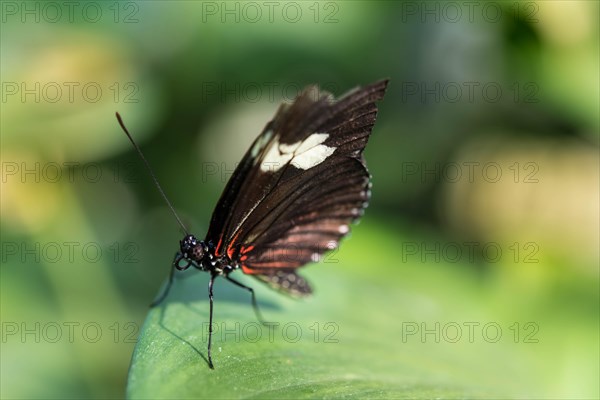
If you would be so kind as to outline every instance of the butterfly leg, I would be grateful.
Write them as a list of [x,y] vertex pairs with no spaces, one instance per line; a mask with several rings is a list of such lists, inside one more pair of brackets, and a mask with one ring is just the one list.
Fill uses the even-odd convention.
[[211,369],[215,369],[212,361],[211,350],[212,344],[213,322],[213,286],[214,280],[216,276],[211,274],[208,287],[209,293],[210,312],[209,315],[209,326],[208,349],[208,358],[209,366]]
[[255,294],[254,289],[243,284],[234,279],[229,277],[228,275],[225,275],[225,278],[237,286],[249,291],[251,294],[251,299],[254,310],[257,318],[262,325],[267,326],[269,325],[267,324],[262,316],[257,303]]
[[173,266],[171,269],[168,281],[165,288],[159,297],[154,300],[151,304],[150,307],[152,308],[158,306],[167,296],[169,292],[173,282],[174,276],[175,267]]

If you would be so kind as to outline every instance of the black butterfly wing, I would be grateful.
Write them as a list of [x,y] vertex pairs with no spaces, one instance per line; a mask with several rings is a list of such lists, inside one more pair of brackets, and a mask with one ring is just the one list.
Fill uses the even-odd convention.
[[282,105],[275,117],[265,128],[243,158],[228,184],[215,209],[206,240],[214,244],[216,256],[227,255],[232,264],[240,265],[245,273],[252,274],[284,291],[301,295],[310,293],[310,287],[305,282],[296,284],[301,279],[293,270],[309,262],[318,260],[322,254],[338,245],[339,241],[349,230],[348,225],[361,216],[369,197],[369,176],[362,155],[376,118],[377,110],[375,102],[383,97],[387,84],[387,79],[352,91],[335,102],[328,92],[319,93],[317,87],[309,87],[290,105]]
[[272,271],[267,274],[253,274],[254,277],[267,284],[274,289],[278,290],[294,297],[303,297],[311,294],[312,290],[305,279],[292,270],[282,270],[281,269]]

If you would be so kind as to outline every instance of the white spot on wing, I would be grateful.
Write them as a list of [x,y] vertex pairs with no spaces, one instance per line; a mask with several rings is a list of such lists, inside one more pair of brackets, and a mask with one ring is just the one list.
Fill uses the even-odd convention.
[[326,133],[314,133],[304,140],[296,151],[296,154],[299,154],[311,149],[318,145],[322,144],[330,135]]
[[295,167],[306,170],[312,168],[326,160],[335,150],[335,147],[330,147],[323,145],[318,145],[302,153],[293,158],[292,163]]
[[[260,166],[261,170],[267,172],[274,172],[280,169],[289,162],[295,167],[300,169],[307,170],[323,162],[334,152],[336,148],[327,146],[322,144],[330,135],[326,133],[314,133],[304,140],[291,144],[279,144],[279,138],[275,139],[268,148]],[[253,147],[252,153],[255,152]]]
[[251,153],[251,158],[255,158],[268,142],[271,139],[273,132],[272,130],[268,130],[262,135],[257,140],[252,148]]
[[294,153],[284,153],[282,154],[279,148],[279,138],[275,138],[269,147],[260,165],[260,169],[265,172],[274,172],[280,169],[292,159]]

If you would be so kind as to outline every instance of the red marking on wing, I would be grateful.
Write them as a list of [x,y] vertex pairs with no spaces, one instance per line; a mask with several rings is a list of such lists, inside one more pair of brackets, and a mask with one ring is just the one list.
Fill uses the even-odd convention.
[[222,244],[223,238],[223,236],[221,236],[218,243],[216,248],[215,253],[216,256],[220,256],[220,248]]
[[227,254],[230,259],[233,259],[233,252],[234,254],[236,244],[236,240],[240,233],[240,231],[238,231],[231,241],[227,249]]
[[241,251],[241,254],[245,254],[250,251],[254,249],[254,245],[251,245],[247,247],[243,247]]
[[256,270],[248,268],[246,265],[242,264],[241,266],[242,270],[245,274],[256,274],[260,272]]

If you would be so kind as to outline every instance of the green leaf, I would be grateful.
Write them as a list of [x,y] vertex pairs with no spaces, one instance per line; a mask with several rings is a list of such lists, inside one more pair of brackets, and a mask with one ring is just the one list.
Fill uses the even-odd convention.
[[[404,239],[393,233],[366,229],[361,225],[361,233],[342,245],[344,250],[327,257],[321,264],[300,271],[313,283],[315,294],[307,300],[293,300],[272,291],[262,284],[237,272],[233,275],[255,288],[264,318],[278,325],[270,328],[259,326],[247,292],[222,279],[215,281],[215,294],[213,350],[214,371],[206,363],[207,349],[208,308],[207,293],[208,274],[200,272],[186,279],[177,279],[168,298],[160,307],[150,310],[135,350],[130,370],[127,392],[129,398],[474,398],[542,397],[561,392],[550,384],[554,364],[561,365],[550,357],[559,349],[547,334],[549,326],[527,310],[496,310],[498,298],[492,287],[486,287],[465,265],[415,261],[403,258],[400,246]],[[545,338],[539,343],[523,343],[523,322],[530,320],[543,325],[535,338]],[[515,343],[513,322],[520,322],[521,337]],[[507,292],[500,303],[513,295]]]

